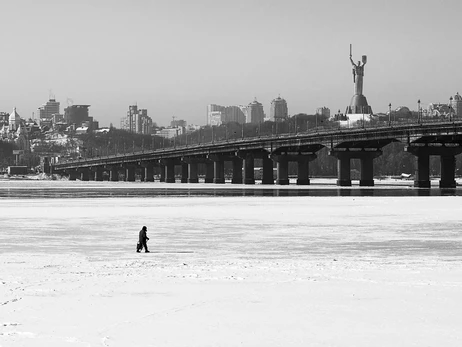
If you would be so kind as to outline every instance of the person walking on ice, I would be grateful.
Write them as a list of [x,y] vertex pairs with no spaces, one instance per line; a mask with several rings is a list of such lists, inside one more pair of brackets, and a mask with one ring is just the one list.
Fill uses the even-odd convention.
[[143,226],[139,233],[139,241],[138,243],[137,252],[140,252],[143,247],[144,247],[146,253],[151,252],[148,250],[147,243],[148,239],[149,241],[149,237],[147,237],[147,227],[145,226]]

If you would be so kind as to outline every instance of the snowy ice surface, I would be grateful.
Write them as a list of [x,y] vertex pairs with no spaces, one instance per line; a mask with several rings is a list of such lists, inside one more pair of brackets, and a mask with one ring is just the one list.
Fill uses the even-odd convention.
[[[150,197],[85,197],[85,186],[80,182],[14,183],[1,182],[0,189],[40,187],[36,196],[0,198],[0,346],[355,346],[462,346],[462,213],[461,196],[394,197],[320,196],[297,197],[236,196]],[[41,198],[43,188],[50,190],[57,186],[75,191],[77,198]],[[135,252],[138,232],[144,224],[148,227],[150,254]],[[141,184],[113,184],[118,189],[143,189]]]

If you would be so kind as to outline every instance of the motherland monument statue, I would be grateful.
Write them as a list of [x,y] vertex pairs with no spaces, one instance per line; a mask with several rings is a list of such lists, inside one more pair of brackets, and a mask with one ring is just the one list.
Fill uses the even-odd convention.
[[362,56],[362,60],[355,64],[352,58],[352,46],[350,43],[350,54],[349,58],[352,65],[353,81],[355,85],[354,94],[350,104],[351,105],[347,107],[346,114],[372,114],[372,108],[368,105],[366,97],[363,94],[363,85],[364,71],[364,67],[367,62],[367,56],[365,55]]

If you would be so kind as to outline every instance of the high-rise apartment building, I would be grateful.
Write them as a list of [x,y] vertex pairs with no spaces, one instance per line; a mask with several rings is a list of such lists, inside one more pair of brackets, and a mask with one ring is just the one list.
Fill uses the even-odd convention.
[[74,124],[78,127],[82,125],[82,123],[89,122],[91,123],[93,120],[93,118],[89,116],[89,109],[90,105],[71,105],[64,109],[64,121],[68,124]]
[[462,97],[457,92],[451,100],[451,104],[453,115],[457,117],[462,117]]
[[247,106],[246,123],[251,123],[256,124],[263,123],[265,119],[265,114],[263,108],[263,104],[259,103],[256,99]]
[[242,110],[239,106],[222,106],[214,104],[207,105],[207,124],[217,126],[231,122],[235,122],[241,124],[245,123],[245,116]]
[[220,126],[223,122],[225,107],[223,106],[218,105],[214,104],[209,104],[207,107],[207,125],[216,126]]
[[54,114],[59,114],[60,110],[60,103],[55,100],[54,98],[50,98],[48,102],[40,107],[38,109],[38,113],[39,119],[42,119],[47,120],[51,119]]
[[147,114],[147,109],[138,109],[138,105],[130,105],[127,112],[127,116],[121,119],[120,127],[131,132],[141,134],[151,134],[152,130],[152,120]]
[[239,106],[227,106],[225,110],[225,121],[226,123],[235,122],[241,124],[245,123],[245,119],[246,119],[244,114]]
[[285,100],[280,97],[279,97],[271,101],[270,116],[270,120],[276,122],[281,122],[287,119],[288,117],[288,109],[286,100]]

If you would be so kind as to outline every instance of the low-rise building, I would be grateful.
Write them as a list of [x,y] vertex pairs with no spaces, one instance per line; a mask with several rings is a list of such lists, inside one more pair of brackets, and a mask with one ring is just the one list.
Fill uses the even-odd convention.
[[169,127],[168,128],[164,128],[158,131],[156,134],[157,135],[164,138],[173,138],[180,135],[184,133],[184,128],[182,127],[177,127],[173,128]]

